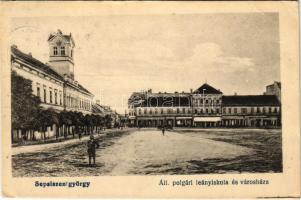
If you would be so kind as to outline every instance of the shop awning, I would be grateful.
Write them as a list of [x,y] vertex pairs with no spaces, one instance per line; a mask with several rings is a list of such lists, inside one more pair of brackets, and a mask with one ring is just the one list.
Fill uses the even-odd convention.
[[216,122],[221,121],[221,117],[195,117],[194,120],[194,122]]
[[176,117],[176,119],[192,119],[192,117]]

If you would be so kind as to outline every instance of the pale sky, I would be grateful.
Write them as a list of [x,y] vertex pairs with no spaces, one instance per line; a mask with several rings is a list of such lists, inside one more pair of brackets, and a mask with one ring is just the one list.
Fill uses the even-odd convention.
[[26,53],[31,52],[34,57],[44,62],[48,62],[48,57],[49,50],[47,40],[50,33],[61,29],[64,34],[72,33],[76,44],[74,54],[75,58],[75,79],[95,95],[95,100],[100,99],[102,104],[111,106],[122,114],[127,107],[127,100],[131,93],[152,88],[154,92],[170,92],[195,90],[205,82],[220,90],[228,96],[235,93],[242,94],[263,94],[266,85],[280,80],[279,36],[278,13],[260,13],[240,14],[211,14],[151,15],[131,16],[127,15],[88,17],[60,17],[38,18],[15,18],[12,24],[11,43],[17,45],[20,50]]

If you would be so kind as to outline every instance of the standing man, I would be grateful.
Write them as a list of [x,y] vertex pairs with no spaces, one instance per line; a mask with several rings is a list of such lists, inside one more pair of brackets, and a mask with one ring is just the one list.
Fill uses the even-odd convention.
[[92,136],[91,134],[90,139],[87,144],[87,150],[89,158],[89,166],[91,166],[91,159],[93,159],[93,166],[95,166],[96,150],[96,148],[100,148],[98,147],[100,146],[96,140],[95,141],[93,134]]
[[163,136],[164,136],[165,130],[165,126],[164,128],[163,126],[162,131]]

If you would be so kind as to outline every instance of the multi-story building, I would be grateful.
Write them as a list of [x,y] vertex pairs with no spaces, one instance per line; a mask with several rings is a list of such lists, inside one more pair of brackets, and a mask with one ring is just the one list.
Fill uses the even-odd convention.
[[129,113],[130,125],[136,125],[134,126],[144,127],[148,126],[152,127],[163,126],[174,126],[178,125],[185,126],[191,126],[192,112],[191,103],[190,93],[153,93],[149,90],[141,93],[133,93],[129,100]]
[[201,127],[214,126],[219,126],[221,122],[221,114],[222,92],[205,83],[199,88],[193,92],[191,96],[192,100],[193,118],[192,123],[193,121],[193,126]]
[[180,93],[154,93],[150,90],[143,92],[136,92],[132,94],[128,101],[129,109],[129,126],[148,127],[160,127],[165,126],[172,127],[176,126],[183,127],[265,127],[277,127],[281,126],[280,109],[280,102],[275,95],[253,95],[241,96],[237,95],[231,96],[224,96],[222,92],[205,83],[201,87],[194,91],[187,93],[184,92]]
[[74,79],[74,60],[73,62],[75,44],[71,34],[69,35],[64,35],[59,29],[56,34],[51,34],[48,39],[49,47],[49,63],[45,64],[32,56],[31,53],[27,54],[20,51],[14,44],[11,48],[11,68],[18,74],[32,81],[32,87],[33,93],[41,99],[42,107],[47,108],[51,107],[58,111],[66,110],[77,111],[87,114],[92,113],[92,104],[93,94],[86,89]]
[[100,101],[98,100],[97,99],[95,104],[92,104],[92,113],[98,115],[103,116],[101,117],[107,118],[107,117],[111,119],[111,123],[109,126],[107,123],[107,126],[112,127],[118,126],[120,123],[120,117],[118,113],[116,111],[112,110],[110,106],[101,105]]
[[277,127],[281,125],[280,116],[280,103],[275,95],[247,95],[245,96],[236,95],[232,96],[222,96],[222,126],[233,127]]

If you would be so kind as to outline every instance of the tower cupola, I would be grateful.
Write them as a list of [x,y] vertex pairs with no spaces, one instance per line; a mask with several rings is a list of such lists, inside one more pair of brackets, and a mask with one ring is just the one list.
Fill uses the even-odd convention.
[[55,33],[50,34],[48,39],[49,47],[49,63],[52,68],[57,72],[64,77],[65,76],[67,76],[73,80],[74,80],[74,50],[75,44],[73,39],[71,33],[68,35],[64,35],[61,30],[59,30]]

